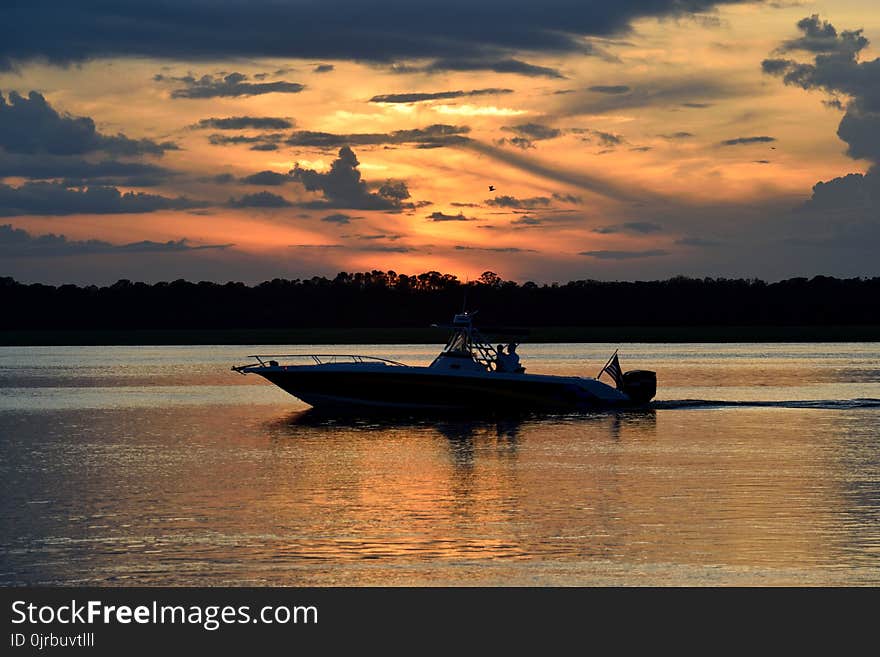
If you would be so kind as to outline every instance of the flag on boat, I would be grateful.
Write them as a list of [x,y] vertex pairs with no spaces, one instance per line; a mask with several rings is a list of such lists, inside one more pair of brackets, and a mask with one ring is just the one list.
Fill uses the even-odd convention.
[[623,372],[621,368],[616,350],[605,366],[600,372],[599,376],[606,372],[612,377],[618,389],[622,388],[623,378]]

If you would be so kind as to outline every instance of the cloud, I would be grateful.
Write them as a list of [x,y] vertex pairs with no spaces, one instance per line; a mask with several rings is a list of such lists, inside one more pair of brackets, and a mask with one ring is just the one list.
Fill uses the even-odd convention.
[[233,208],[274,208],[291,207],[293,204],[283,197],[266,191],[263,191],[252,194],[246,194],[239,198],[230,198],[226,205]]
[[28,154],[10,153],[0,150],[0,178],[9,177],[19,177],[33,179],[65,179],[72,182],[66,186],[86,186],[90,184],[143,187],[159,185],[176,175],[172,170],[149,163],[129,162],[107,159],[92,161],[76,156],[58,156],[41,153]]
[[601,145],[613,147],[626,142],[625,138],[621,135],[597,130],[590,130],[589,133],[597,138]]
[[317,73],[320,74],[332,72],[335,68],[335,66],[331,64],[319,64],[313,69],[313,73]]
[[430,73],[454,71],[459,72],[482,71],[522,75],[528,77],[545,77],[553,79],[565,79],[564,75],[556,69],[532,64],[511,58],[498,60],[449,58],[437,60],[423,67],[394,67],[395,72],[415,72]]
[[207,203],[191,200],[184,197],[169,198],[158,195],[132,192],[122,193],[114,187],[106,186],[91,186],[82,189],[70,188],[62,183],[54,182],[27,182],[17,188],[0,183],[0,216],[39,215],[103,214],[146,213],[162,210],[176,210],[207,207]]
[[830,102],[842,107],[842,101],[834,95],[843,94],[849,98],[836,134],[848,145],[847,153],[851,158],[868,160],[873,165],[865,175],[851,174],[814,185],[812,199],[806,204],[805,209],[826,210],[834,207],[851,208],[854,202],[868,204],[863,208],[869,217],[876,218],[878,167],[880,163],[880,57],[870,61],[860,61],[860,52],[870,44],[860,30],[838,32],[834,26],[814,15],[800,21],[797,25],[802,34],[800,38],[784,42],[781,49],[807,51],[814,55],[811,64],[788,59],[773,58],[762,61],[762,70],[767,74],[781,77],[784,84],[809,90],[818,89],[834,96]]
[[280,133],[265,133],[263,134],[254,136],[244,135],[235,135],[213,134],[209,136],[209,143],[216,146],[221,146],[245,144],[250,144],[250,150],[269,151],[278,149],[278,145],[285,136]]
[[516,247],[478,247],[466,245],[456,245],[453,249],[460,251],[476,251],[496,253],[537,253],[537,249],[527,249]]
[[287,174],[282,174],[267,170],[266,170],[241,178],[240,183],[245,184],[263,186],[277,186],[285,184],[292,181],[292,177]]
[[868,41],[862,34],[862,30],[846,31],[839,34],[836,29],[830,22],[821,20],[816,13],[799,21],[796,26],[802,31],[802,36],[795,39],[787,40],[777,49],[781,52],[799,50],[817,53],[830,53],[842,55],[848,57],[858,52],[868,45]]
[[776,138],[768,136],[752,136],[750,137],[741,137],[725,140],[719,143],[720,146],[730,146],[760,143],[768,143],[775,142]]
[[536,141],[553,139],[558,137],[563,133],[559,129],[536,123],[526,123],[513,126],[505,126],[501,128],[503,131],[515,133],[518,136],[507,139],[501,139],[498,143],[502,144],[509,143],[513,145],[524,149],[533,147],[533,142]]
[[322,217],[321,220],[323,222],[341,224],[339,225],[349,224],[353,218],[349,215],[344,214],[340,213],[335,213]]
[[595,85],[587,88],[588,91],[599,93],[616,95],[629,93],[632,89],[628,86],[624,85]]
[[603,234],[628,233],[645,234],[662,231],[663,227],[655,223],[643,221],[637,222],[627,222],[620,224],[611,225],[595,228],[592,232]]
[[414,103],[438,100],[487,95],[497,95],[513,93],[513,89],[491,88],[466,91],[461,90],[426,93],[416,93],[418,92],[377,95],[372,97],[369,102],[376,103]]
[[240,130],[245,129],[268,130],[279,130],[293,128],[295,124],[292,120],[278,117],[265,117],[235,116],[237,117],[215,118],[214,117],[202,119],[193,127],[200,129],[210,128],[222,130]]
[[354,236],[360,240],[378,240],[385,239],[394,241],[400,239],[405,236],[398,234],[389,234],[381,233],[379,234],[371,234],[365,235],[361,234]]
[[65,235],[47,234],[35,236],[22,229],[17,229],[7,224],[0,226],[0,257],[9,258],[69,256],[76,255],[94,255],[118,253],[155,252],[174,252],[213,249],[225,249],[235,245],[231,244],[201,245],[191,245],[187,239],[173,240],[165,242],[143,241],[118,245],[99,240],[70,240]]
[[369,210],[399,211],[403,206],[402,200],[409,198],[409,192],[404,182],[396,181],[388,181],[380,187],[378,193],[371,193],[367,185],[361,178],[358,159],[350,147],[344,146],[339,150],[337,159],[331,164],[330,172],[321,173],[314,170],[301,168],[298,164],[290,173],[292,179],[303,184],[308,191],[317,191],[322,193],[324,199],[307,203],[305,207],[324,208],[347,208]]
[[579,252],[579,255],[587,256],[605,260],[624,260],[664,256],[669,255],[668,251],[656,249],[654,250],[632,251],[604,250],[588,251]]
[[672,140],[680,140],[693,138],[695,135],[689,132],[679,131],[680,132],[669,133],[657,135],[663,139]]
[[810,209],[823,210],[846,209],[864,209],[870,211],[876,208],[880,208],[880,168],[874,166],[865,174],[853,173],[824,182],[819,182],[814,185],[812,196],[806,207]]
[[166,81],[172,81],[185,85],[171,91],[171,98],[200,99],[222,97],[236,97],[261,95],[271,93],[299,93],[304,89],[304,85],[285,81],[248,83],[248,76],[234,71],[224,76],[204,75],[200,78],[196,78],[190,75],[181,77],[168,77],[161,74],[154,76],[154,80],[161,82]]
[[208,12],[200,0],[186,0],[148,4],[134,0],[90,4],[87,10],[66,0],[44,0],[39,3],[0,5],[0,23],[18,27],[7,31],[0,43],[0,67],[9,68],[19,62],[41,58],[59,65],[102,57],[144,57],[193,61],[239,60],[253,58],[333,60],[352,59],[386,64],[394,60],[436,58],[459,66],[489,64],[491,70],[528,74],[529,68],[519,70],[511,56],[518,51],[550,54],[599,54],[584,37],[620,35],[629,31],[631,22],[640,18],[696,14],[736,0],[629,0],[622,2],[571,3],[567,0],[546,0],[539,6],[533,3],[486,0],[477,3],[463,0],[425,0],[414,5],[391,0],[374,1],[365,12],[361,0],[341,0],[337,2],[279,2],[275,0],[212,3]]
[[518,198],[508,195],[501,195],[484,201],[486,205],[493,207],[521,209],[532,209],[549,206],[551,202],[551,197],[540,197]]
[[436,211],[426,217],[430,220],[436,222],[459,221],[474,221],[474,218],[467,217],[462,213],[455,215],[446,214]]
[[78,155],[100,151],[116,156],[161,155],[167,150],[174,150],[178,147],[172,142],[159,143],[148,139],[131,139],[122,134],[106,135],[98,132],[91,118],[59,114],[39,92],[31,91],[26,98],[13,91],[9,95],[8,102],[0,93],[0,147],[11,153],[62,155]]
[[468,139],[465,135],[470,132],[470,128],[466,126],[456,126],[444,124],[434,124],[422,128],[399,130],[388,133],[337,134],[331,133],[307,131],[296,131],[286,141],[287,145],[328,148],[337,148],[347,146],[415,143],[421,146],[446,146],[461,143]]

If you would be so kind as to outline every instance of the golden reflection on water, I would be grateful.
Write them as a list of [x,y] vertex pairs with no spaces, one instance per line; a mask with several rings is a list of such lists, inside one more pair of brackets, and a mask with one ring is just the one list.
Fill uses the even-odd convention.
[[[0,581],[5,584],[262,584],[285,585],[531,584],[880,584],[880,458],[877,408],[665,407],[647,411],[510,417],[414,416],[336,416],[309,410],[293,400],[279,404],[245,395],[235,376],[224,399],[216,392],[153,390],[150,403],[123,404],[128,393],[108,388],[104,407],[29,406],[28,397],[9,393],[21,409],[0,411],[2,522]],[[785,367],[810,373],[830,396],[847,384],[814,373],[821,367],[800,362]],[[664,379],[693,395],[706,382],[698,378],[688,390],[683,374]],[[790,387],[771,390],[769,399],[796,398],[797,376]],[[726,398],[745,396],[741,384]]]

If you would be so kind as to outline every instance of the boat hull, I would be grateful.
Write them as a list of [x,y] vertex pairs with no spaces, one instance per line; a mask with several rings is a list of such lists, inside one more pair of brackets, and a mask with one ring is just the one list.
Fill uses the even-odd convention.
[[406,367],[362,368],[353,367],[346,369],[316,366],[262,368],[251,369],[290,394],[315,407],[346,406],[421,409],[486,409],[497,408],[538,409],[560,409],[599,406],[620,406],[633,405],[629,398],[613,388],[595,380],[541,375],[489,374],[478,376],[434,372],[429,368]]

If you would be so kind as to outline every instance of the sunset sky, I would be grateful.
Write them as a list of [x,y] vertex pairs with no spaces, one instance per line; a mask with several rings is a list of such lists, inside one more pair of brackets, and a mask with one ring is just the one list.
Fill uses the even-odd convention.
[[875,0],[730,2],[644,0],[424,1],[289,0],[112,2],[33,0],[2,3],[0,56],[0,274],[28,282],[107,284],[121,278],[149,281],[178,279],[253,282],[378,269],[414,273],[433,269],[472,279],[487,269],[513,280],[650,279],[677,276],[880,276],[880,5]]

